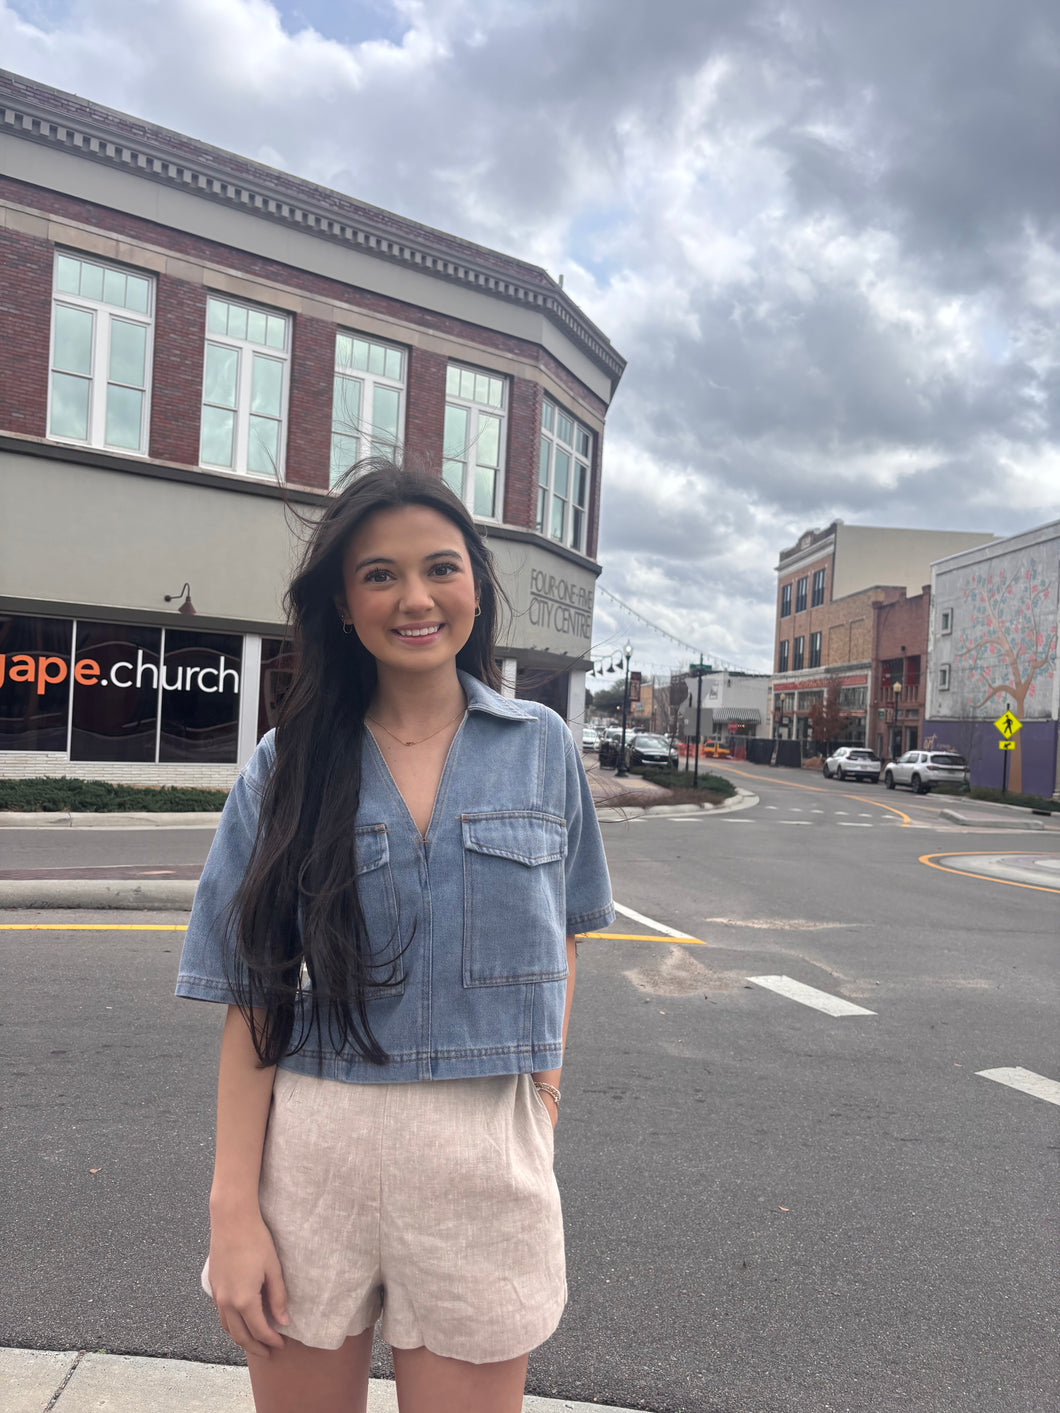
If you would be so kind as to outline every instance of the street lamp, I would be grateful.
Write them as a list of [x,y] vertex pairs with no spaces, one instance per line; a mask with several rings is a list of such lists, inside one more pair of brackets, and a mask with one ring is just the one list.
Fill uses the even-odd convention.
[[899,700],[902,692],[902,679],[895,679],[892,685],[893,701],[892,736],[892,754],[895,759],[901,755],[900,729],[898,723]]
[[616,770],[616,777],[625,778],[628,774],[625,755],[629,676],[629,663],[632,652],[631,644],[627,641],[623,650],[623,655],[625,659],[625,672],[622,713],[622,733],[618,766]]

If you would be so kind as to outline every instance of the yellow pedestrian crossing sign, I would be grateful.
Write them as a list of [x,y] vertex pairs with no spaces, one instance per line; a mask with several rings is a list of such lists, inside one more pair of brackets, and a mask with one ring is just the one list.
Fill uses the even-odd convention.
[[1011,711],[1007,711],[994,722],[996,729],[1009,741],[1022,727],[1022,723]]
[[1000,740],[998,744],[999,749],[1003,751],[1010,751],[1015,749],[1015,740]]

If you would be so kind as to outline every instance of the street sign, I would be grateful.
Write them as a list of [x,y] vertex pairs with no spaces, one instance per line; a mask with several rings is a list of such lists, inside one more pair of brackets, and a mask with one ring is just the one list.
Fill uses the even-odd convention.
[[712,665],[700,663],[692,663],[690,666],[690,675],[698,676],[712,672]]
[[1007,711],[994,722],[996,729],[1007,739],[1012,738],[1022,727],[1022,723],[1011,711]]
[[629,694],[628,699],[630,703],[640,702],[641,697],[642,673],[639,671],[629,673]]
[[1011,740],[1000,740],[998,744],[999,749],[1003,751],[1010,751],[1015,749],[1015,741]]

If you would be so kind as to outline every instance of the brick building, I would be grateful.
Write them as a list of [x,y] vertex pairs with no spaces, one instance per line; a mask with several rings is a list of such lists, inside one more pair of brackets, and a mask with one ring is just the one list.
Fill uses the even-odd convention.
[[[921,664],[927,653],[927,611],[907,596],[929,581],[931,561],[993,539],[987,534],[848,526],[838,519],[823,530],[809,530],[779,556],[773,681],[769,708],[775,736],[809,741],[809,711],[835,683],[840,705],[849,723],[847,742],[890,749],[891,735],[878,742],[880,722],[893,732],[896,709],[904,743],[921,725],[923,705],[919,684]],[[898,703],[892,685],[901,678],[903,698]],[[900,641],[892,642],[892,629]]]
[[272,720],[290,674],[281,598],[304,520],[316,516],[340,476],[357,457],[379,450],[443,477],[461,496],[487,536],[515,611],[499,652],[507,692],[540,697],[577,723],[581,716],[593,609],[604,417],[625,363],[544,270],[18,76],[0,73],[0,774],[67,774],[151,783],[227,784]]

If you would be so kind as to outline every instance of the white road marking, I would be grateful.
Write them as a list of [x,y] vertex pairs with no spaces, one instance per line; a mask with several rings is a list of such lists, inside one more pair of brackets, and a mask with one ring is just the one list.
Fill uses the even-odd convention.
[[837,816],[841,815],[845,816],[848,812],[844,810],[835,810],[834,812]]
[[1060,1105],[1060,1083],[1020,1067],[1003,1067],[976,1072],[978,1076],[993,1080],[1035,1097]]
[[839,827],[872,827],[872,824],[867,824],[856,821],[843,820],[839,822]]
[[651,928],[664,935],[684,940],[692,940],[691,935],[671,928],[614,901],[613,906],[616,912],[634,921]]
[[868,819],[872,819],[876,817],[869,812],[859,812],[859,818]]
[[816,808],[811,810],[812,813],[817,814],[823,814],[826,812],[822,809],[818,809]]
[[791,808],[791,812],[796,813],[801,813],[803,808],[793,806],[789,808]]
[[783,825],[793,825],[810,827],[810,821],[782,820],[784,821],[778,821]]
[[764,807],[768,810],[772,810],[774,811],[779,809],[780,807],[773,805],[767,805]]
[[854,1015],[876,1015],[874,1012],[785,976],[747,977],[748,981],[835,1017]]

